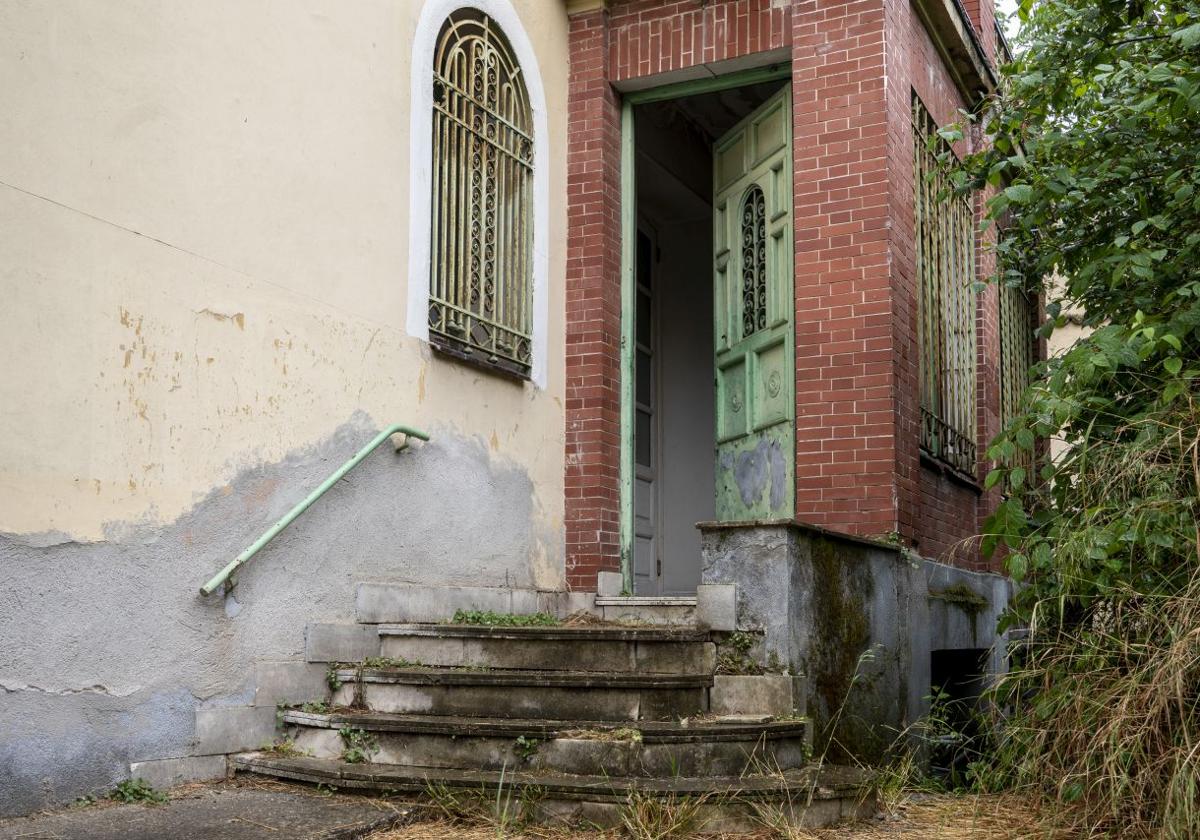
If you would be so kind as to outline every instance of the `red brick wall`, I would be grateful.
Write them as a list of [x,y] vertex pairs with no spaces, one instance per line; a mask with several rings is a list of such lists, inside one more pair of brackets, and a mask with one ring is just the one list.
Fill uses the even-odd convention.
[[713,0],[703,3],[692,0],[616,0],[611,10],[612,35],[609,48],[614,81],[644,77],[787,46],[790,36],[788,4],[763,0]]
[[[581,14],[571,20],[568,297],[567,518],[568,582],[574,588],[591,588],[596,569],[618,569],[620,318],[619,98],[610,85],[764,51],[790,48],[793,69],[797,436],[796,494],[798,519],[863,536],[898,531],[926,556],[937,556],[976,531],[991,499],[923,464],[919,454],[919,404],[910,99],[914,88],[939,123],[952,122],[963,103],[913,8],[904,0],[708,0],[614,0],[609,11]],[[980,446],[995,431],[995,297],[985,293],[979,305]]]
[[591,589],[597,570],[619,570],[620,338],[621,334],[620,263],[620,117],[618,100],[609,83],[607,23],[605,12],[598,11],[572,17],[569,31],[571,62],[569,74],[568,134],[568,246],[566,280],[566,383],[565,522],[568,584],[573,588]]

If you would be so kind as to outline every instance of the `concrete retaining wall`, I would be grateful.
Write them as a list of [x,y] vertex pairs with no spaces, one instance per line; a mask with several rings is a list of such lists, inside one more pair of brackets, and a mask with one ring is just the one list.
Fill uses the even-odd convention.
[[861,760],[878,759],[907,725],[925,715],[929,708],[931,651],[944,649],[991,648],[990,667],[997,671],[1005,662],[1004,641],[995,634],[996,620],[1008,601],[1010,583],[999,576],[965,571],[918,558],[883,543],[853,538],[790,522],[703,523],[703,582],[736,585],[738,629],[763,632],[763,657],[774,655],[792,671],[807,676],[809,713],[815,720],[819,748],[822,735]]

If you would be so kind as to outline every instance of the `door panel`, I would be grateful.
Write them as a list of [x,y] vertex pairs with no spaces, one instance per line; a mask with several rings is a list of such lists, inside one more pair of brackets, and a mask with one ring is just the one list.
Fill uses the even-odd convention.
[[714,337],[716,380],[716,514],[720,521],[793,517],[794,505],[794,352],[793,315],[790,85],[783,88],[714,145]]
[[654,299],[653,265],[653,244],[647,231],[637,230],[635,278],[636,284],[635,336],[634,507],[633,583],[635,593],[641,595],[658,594],[661,585],[659,531],[660,504],[658,496],[659,436]]

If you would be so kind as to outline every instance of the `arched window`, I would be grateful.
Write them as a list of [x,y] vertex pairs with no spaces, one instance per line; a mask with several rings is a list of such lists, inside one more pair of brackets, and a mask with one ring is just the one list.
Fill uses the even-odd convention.
[[430,343],[446,353],[521,377],[529,377],[532,352],[533,221],[532,208],[534,154],[533,120],[524,78],[507,39],[491,17],[471,8],[454,11],[443,24],[434,53],[432,143],[431,264],[428,320]]

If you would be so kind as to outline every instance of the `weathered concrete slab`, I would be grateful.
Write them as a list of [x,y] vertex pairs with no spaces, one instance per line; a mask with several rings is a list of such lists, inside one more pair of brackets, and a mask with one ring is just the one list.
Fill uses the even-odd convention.
[[208,709],[197,709],[196,714],[196,743],[195,754],[200,755],[213,755],[255,749],[272,740],[275,734],[276,720],[274,707],[231,706]]
[[542,611],[557,613],[560,593],[516,588],[446,586],[404,584],[360,583],[356,592],[356,613],[358,621],[363,623],[416,622],[437,622],[449,620],[457,610],[470,610],[526,614]]
[[621,595],[624,587],[624,576],[619,572],[601,571],[597,573],[597,595],[605,597],[617,597]]
[[710,694],[710,711],[717,715],[768,715],[779,717],[805,714],[805,686],[803,677],[769,674],[765,675],[716,675]]
[[708,674],[715,668],[715,647],[695,634],[673,638],[664,630],[643,640],[635,630],[627,631],[628,637],[597,629],[546,629],[544,633],[496,633],[494,638],[485,627],[472,636],[458,628],[446,628],[433,635],[426,625],[381,625],[380,630],[382,655],[428,666],[460,666],[549,671],[575,671],[659,674]]
[[226,759],[224,755],[209,755],[205,756],[191,756],[135,762],[130,765],[130,778],[141,778],[156,789],[167,789],[187,782],[225,778],[226,772]]
[[502,771],[421,768],[379,764],[346,764],[332,759],[282,758],[251,754],[235,758],[239,772],[260,774],[281,779],[330,784],[346,789],[425,793],[431,781],[453,789],[480,791],[491,797],[499,789],[520,792],[531,788],[537,790],[536,808],[566,800],[577,804],[534,812],[534,821],[554,823],[588,814],[597,822],[618,813],[599,806],[624,806],[632,789],[650,796],[688,796],[715,794],[696,833],[739,833],[762,830],[761,807],[779,812],[787,823],[809,827],[827,826],[844,819],[866,819],[875,811],[875,798],[869,787],[870,775],[853,768],[826,766],[740,776],[670,777],[637,780],[605,773],[600,775],[555,774],[506,768]]
[[731,632],[737,630],[736,584],[701,584],[697,586],[695,619],[698,626],[717,631]]
[[326,669],[323,664],[297,661],[256,662],[255,673],[256,684],[254,702],[256,706],[274,706],[281,701],[291,704],[324,699],[328,691],[326,680]]
[[351,662],[379,654],[379,638],[375,627],[366,625],[354,624],[315,623],[307,625],[305,637],[305,659],[309,662]]
[[55,813],[0,821],[0,840],[55,838],[62,840],[260,840],[264,837],[293,838],[297,840],[352,840],[403,821],[411,814],[408,809],[387,806],[361,797],[338,796],[326,797],[298,788],[294,791],[267,790],[229,785],[219,785],[185,793],[160,806],[128,805],[83,807]]
[[[377,764],[446,769],[463,768],[498,771],[504,768],[562,774],[671,778],[676,777],[737,776],[749,773],[799,768],[806,764],[806,726],[796,723],[741,727],[732,736],[721,733],[719,727],[703,726],[693,735],[690,728],[680,726],[648,742],[640,735],[629,738],[628,731],[582,727],[544,734],[525,731],[522,741],[499,725],[487,732],[476,734],[447,725],[443,731],[404,726],[408,716],[346,715],[352,721],[343,725],[358,726],[372,733],[377,745],[370,759]],[[344,746],[336,724],[323,719],[320,726],[301,725],[288,728],[297,746],[314,758],[339,759]]]

